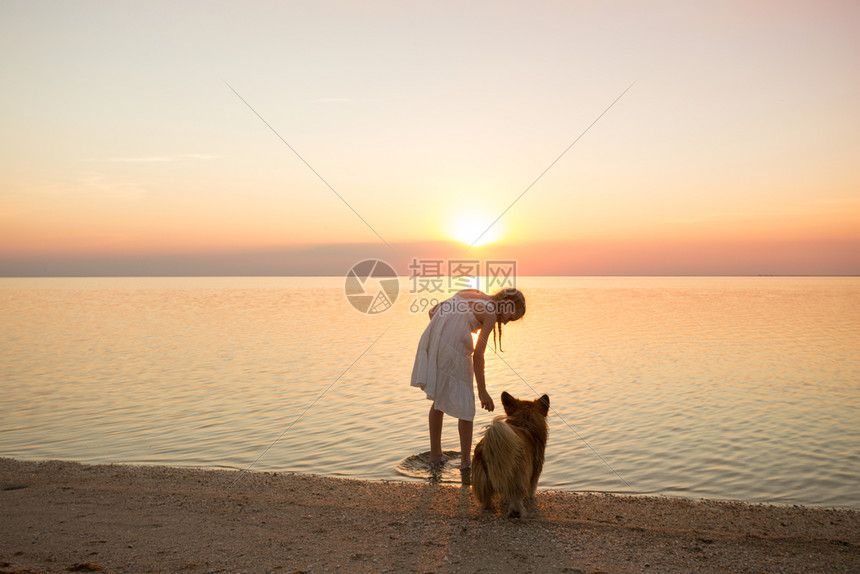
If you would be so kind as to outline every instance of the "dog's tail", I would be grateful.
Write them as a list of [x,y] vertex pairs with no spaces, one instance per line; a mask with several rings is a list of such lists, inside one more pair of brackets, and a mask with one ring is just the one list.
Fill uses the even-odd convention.
[[505,421],[505,416],[497,416],[486,430],[483,441],[484,461],[487,477],[495,490],[505,498],[515,498],[525,494],[519,492],[522,479],[520,475],[527,464],[522,442],[514,430]]

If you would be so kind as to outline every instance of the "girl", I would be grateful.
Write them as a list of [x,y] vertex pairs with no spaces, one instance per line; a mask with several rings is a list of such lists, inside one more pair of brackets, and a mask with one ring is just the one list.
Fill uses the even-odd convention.
[[[467,471],[471,466],[471,449],[475,403],[473,373],[477,384],[481,407],[492,413],[495,404],[485,388],[484,355],[490,331],[494,336],[498,325],[498,344],[501,351],[502,325],[522,318],[525,313],[525,298],[519,290],[511,288],[502,290],[491,296],[474,289],[461,290],[449,299],[438,304],[429,311],[430,322],[420,339],[412,373],[411,385],[423,389],[428,399],[434,401],[429,410],[430,462],[437,465],[446,462],[441,446],[441,433],[444,413],[457,418],[461,450],[461,470]],[[471,334],[481,330],[474,348]]]

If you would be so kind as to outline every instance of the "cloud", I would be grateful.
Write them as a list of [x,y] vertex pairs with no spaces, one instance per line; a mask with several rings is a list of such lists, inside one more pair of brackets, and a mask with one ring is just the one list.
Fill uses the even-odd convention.
[[109,158],[105,161],[116,163],[163,163],[187,161],[209,161],[217,158],[217,156],[208,154],[196,153],[191,153],[187,154],[165,155],[140,156],[120,157]]
[[804,202],[804,205],[823,206],[832,206],[839,207],[847,205],[848,206],[852,206],[860,204],[860,197],[823,197],[821,198],[816,198],[810,199]]
[[82,189],[86,191],[95,192],[108,199],[127,201],[136,201],[141,199],[149,192],[142,186],[132,182],[115,180],[104,174],[100,173],[91,173],[80,178],[79,182]]

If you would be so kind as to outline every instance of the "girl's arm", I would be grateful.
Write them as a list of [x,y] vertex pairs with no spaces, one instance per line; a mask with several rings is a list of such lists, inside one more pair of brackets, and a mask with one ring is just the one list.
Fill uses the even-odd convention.
[[486,385],[484,367],[485,363],[484,356],[487,344],[488,338],[493,329],[495,321],[495,317],[491,314],[487,314],[484,318],[478,339],[473,354],[473,365],[478,392],[481,406],[489,412],[494,411],[494,402],[486,389]]

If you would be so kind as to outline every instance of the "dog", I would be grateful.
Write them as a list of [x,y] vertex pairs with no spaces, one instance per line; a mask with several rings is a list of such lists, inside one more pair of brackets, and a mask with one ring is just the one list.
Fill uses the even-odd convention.
[[503,391],[501,398],[506,415],[496,417],[486,429],[484,435],[475,447],[472,468],[472,487],[475,498],[486,512],[495,512],[493,498],[497,493],[500,498],[502,515],[508,518],[516,518],[537,512],[536,491],[538,481],[543,468],[545,449],[548,437],[547,415],[549,408],[549,398],[546,394],[533,401],[520,400]]

